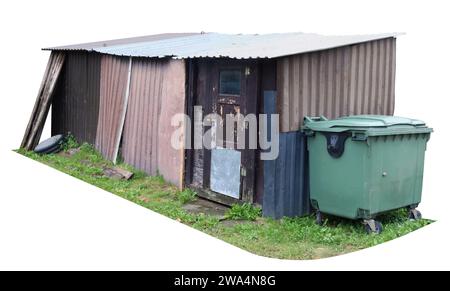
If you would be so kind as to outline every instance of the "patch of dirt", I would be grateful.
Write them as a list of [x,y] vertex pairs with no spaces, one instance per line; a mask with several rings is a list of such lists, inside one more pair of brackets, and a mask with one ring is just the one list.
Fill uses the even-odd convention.
[[116,180],[128,180],[132,178],[134,174],[133,173],[123,169],[119,167],[104,167],[103,170],[103,175],[106,177]]
[[81,160],[80,163],[87,166],[92,166],[92,163],[90,161],[86,160]]
[[151,200],[149,198],[142,195],[140,195],[136,198],[139,198],[137,199],[146,203],[147,203]]
[[251,223],[255,225],[264,225],[264,219],[260,217],[253,221],[251,220],[237,219],[239,220],[228,219],[224,219],[219,222],[224,226],[228,227],[232,227],[239,224],[247,223]]
[[312,259],[317,259],[331,257],[336,255],[336,253],[334,251],[327,248],[320,247],[313,250]]
[[70,149],[66,151],[62,151],[57,154],[64,157],[71,157],[80,151],[80,148],[74,148]]
[[223,220],[220,222],[223,226],[228,227],[232,227],[236,225],[248,222],[250,221],[244,220],[239,220],[225,219],[227,220]]
[[260,217],[259,217],[253,222],[256,224],[260,225],[264,225],[265,223],[265,222],[264,218]]
[[345,252],[348,252],[356,250],[355,249],[355,247],[351,245],[346,245],[345,248]]
[[203,213],[204,214],[219,217],[219,219],[224,217],[224,216],[226,212],[229,208],[228,207],[208,200],[200,198],[199,198],[194,201],[188,203],[182,206],[182,208],[186,211],[190,213],[199,214]]

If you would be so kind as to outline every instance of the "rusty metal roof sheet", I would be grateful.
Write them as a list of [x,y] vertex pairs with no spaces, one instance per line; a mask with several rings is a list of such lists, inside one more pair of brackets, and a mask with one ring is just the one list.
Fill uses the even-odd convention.
[[148,36],[146,40],[142,39],[136,41],[132,39],[116,41],[93,43],[81,45],[47,48],[51,50],[69,50],[78,49],[98,52],[112,55],[142,57],[170,57],[178,59],[208,57],[225,57],[242,59],[255,58],[272,58],[303,53],[328,49],[398,36],[398,33],[364,35],[329,36],[307,33],[248,34],[235,34],[201,33],[199,34],[177,35],[162,35]]

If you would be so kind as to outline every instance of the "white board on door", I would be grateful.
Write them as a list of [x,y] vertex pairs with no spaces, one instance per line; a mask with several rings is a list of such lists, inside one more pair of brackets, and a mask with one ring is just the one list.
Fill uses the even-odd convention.
[[211,190],[237,199],[240,199],[240,176],[241,156],[241,152],[233,149],[217,148],[211,150],[211,162],[210,185]]

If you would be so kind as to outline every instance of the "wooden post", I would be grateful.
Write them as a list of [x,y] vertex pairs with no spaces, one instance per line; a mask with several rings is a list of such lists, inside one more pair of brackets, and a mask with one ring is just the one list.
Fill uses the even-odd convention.
[[39,142],[42,132],[49,110],[55,87],[64,63],[65,55],[63,52],[52,52],[50,56],[49,60],[38,94],[34,107],[21,144],[21,147],[31,151]]
[[130,91],[131,84],[132,62],[132,57],[129,57],[129,60],[127,76],[127,82],[125,95],[124,100],[122,107],[123,111],[121,116],[120,117],[119,129],[118,131],[117,138],[115,141],[114,147],[113,158],[112,160],[114,164],[116,164],[120,145],[120,142],[122,135],[125,122],[126,113],[127,113],[128,102]]
[[49,58],[45,72],[39,89],[37,98],[34,107],[32,111],[31,116],[26,129],[21,145],[21,149],[25,147],[32,127],[34,118],[39,108],[41,101],[40,95],[41,96],[45,86],[48,75],[54,59],[54,55],[52,53]]

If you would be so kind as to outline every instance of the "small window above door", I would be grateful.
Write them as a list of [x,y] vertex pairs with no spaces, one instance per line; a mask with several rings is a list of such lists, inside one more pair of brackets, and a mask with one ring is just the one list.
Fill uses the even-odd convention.
[[241,93],[241,71],[239,70],[221,70],[219,76],[219,93],[220,95],[224,95],[239,96]]

